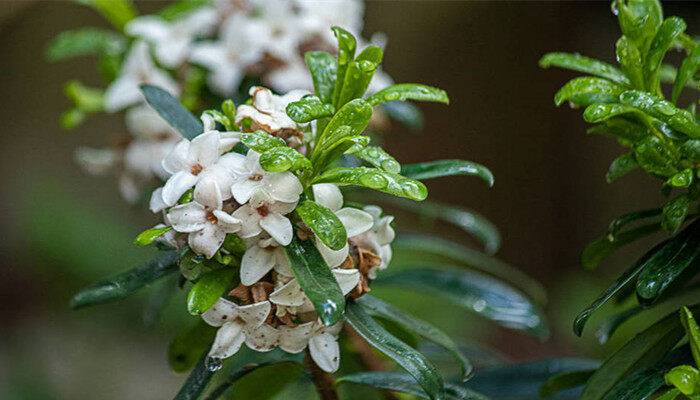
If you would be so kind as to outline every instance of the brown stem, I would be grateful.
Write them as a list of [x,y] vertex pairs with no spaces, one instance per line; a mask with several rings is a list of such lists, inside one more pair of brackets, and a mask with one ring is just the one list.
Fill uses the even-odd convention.
[[320,369],[312,359],[309,351],[307,347],[306,354],[306,362],[311,374],[312,380],[313,381],[321,400],[338,400],[339,398],[334,386],[334,380],[330,374]]

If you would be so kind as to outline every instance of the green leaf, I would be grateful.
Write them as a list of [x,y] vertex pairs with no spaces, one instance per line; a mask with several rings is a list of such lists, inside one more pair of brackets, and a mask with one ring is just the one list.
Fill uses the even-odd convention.
[[607,343],[617,329],[624,323],[644,310],[641,306],[635,306],[635,307],[625,310],[619,313],[615,314],[608,318],[602,323],[601,323],[596,331],[595,335],[599,343],[603,344]]
[[548,68],[552,66],[581,72],[604,78],[625,86],[629,86],[630,82],[621,71],[609,64],[590,58],[578,54],[562,53],[548,53],[538,62],[542,68]]
[[290,361],[274,361],[257,364],[249,364],[244,366],[239,370],[230,375],[215,389],[207,396],[206,400],[214,400],[225,394],[227,400],[246,400],[250,399],[263,400],[273,399],[286,387],[299,379],[303,376],[304,369],[302,365],[296,362]]
[[661,223],[664,230],[672,234],[676,232],[681,226],[685,220],[689,210],[691,200],[689,194],[684,193],[675,197],[665,204],[663,208]]
[[331,104],[333,101],[333,91],[335,86],[338,63],[336,59],[331,55],[325,52],[317,51],[313,51],[305,53],[305,60],[312,77],[315,93],[323,103]]
[[614,240],[618,233],[622,228],[630,223],[643,219],[659,216],[661,214],[662,210],[658,208],[653,209],[649,209],[638,211],[633,212],[625,214],[617,218],[610,223],[608,230],[607,235],[610,240]]
[[96,113],[104,110],[104,91],[101,89],[87,87],[78,81],[73,80],[68,82],[67,82],[64,88],[64,94],[75,106],[79,111],[87,113]]
[[214,339],[218,328],[206,324],[202,319],[198,319],[195,324],[177,334],[168,347],[168,361],[171,368],[174,372],[181,373],[190,369],[195,365],[202,355],[206,353]]
[[307,123],[320,118],[331,117],[335,113],[335,109],[332,104],[325,103],[315,96],[306,96],[297,101],[289,103],[286,108],[287,115],[294,121],[298,123]]
[[696,365],[700,366],[700,329],[697,324],[692,313],[686,306],[681,308],[680,313],[681,322],[686,332],[693,357],[695,361]]
[[660,91],[658,87],[659,83],[658,70],[665,55],[676,37],[686,30],[686,23],[681,19],[677,17],[670,17],[663,21],[656,34],[651,42],[648,53],[646,54],[644,67],[645,79],[647,83],[647,89],[653,91]]
[[246,132],[241,134],[241,142],[251,149],[260,153],[264,153],[274,148],[283,147],[287,147],[283,140],[271,135],[263,130],[258,130],[253,132]]
[[190,140],[203,132],[203,126],[200,120],[193,115],[179,103],[180,102],[166,91],[156,86],[148,85],[140,85],[141,90],[150,106],[154,108],[162,118],[166,120],[171,126],[183,135],[183,137]]
[[675,175],[678,171],[675,160],[675,156],[667,149],[657,137],[653,136],[648,136],[636,142],[633,148],[636,160],[641,167],[648,172],[657,175],[668,177]]
[[[697,395],[700,387],[700,372],[695,368],[689,365],[679,365],[670,370],[661,381],[662,386],[664,382],[677,388],[682,393],[686,395]],[[691,399],[695,400],[698,396],[692,396]]]
[[167,232],[172,230],[172,226],[166,226],[164,227],[155,227],[147,230],[138,235],[134,240],[134,244],[141,246],[147,245],[152,243],[158,238]]
[[[404,373],[394,372],[361,372],[341,377],[335,382],[340,383],[345,382],[369,386],[377,388],[401,392],[410,394],[427,399],[431,398],[410,375]],[[487,397],[460,386],[447,383],[444,386],[445,396],[444,398],[448,400],[488,400]]]
[[317,140],[311,159],[315,167],[317,158],[323,155],[323,153],[341,140],[349,137],[361,135],[368,124],[372,114],[372,107],[362,99],[355,99],[341,107],[329,122]]
[[223,266],[213,259],[208,259],[201,255],[196,254],[192,250],[187,249],[180,258],[178,265],[180,272],[186,280],[194,281],[204,274],[221,268]]
[[390,173],[399,174],[401,171],[401,166],[394,157],[390,155],[379,146],[365,146],[367,147],[362,147],[357,150],[352,149],[346,153],[357,157],[370,163],[375,167]]
[[448,353],[457,360],[461,367],[462,379],[464,382],[468,379],[472,372],[473,367],[466,357],[446,334],[431,324],[415,317],[389,304],[369,295],[365,295],[355,301],[368,310],[370,314],[383,317],[397,323],[407,329],[411,332],[428,340],[436,344],[444,349]]
[[644,75],[642,69],[642,59],[640,51],[631,39],[624,35],[616,42],[616,53],[618,61],[623,72],[630,80],[633,88],[642,90],[645,88]]
[[428,101],[449,104],[449,99],[446,92],[443,90],[425,85],[412,83],[397,84],[383,89],[366,99],[371,106],[376,106],[385,103],[396,101],[416,100],[417,101]]
[[295,235],[290,244],[285,249],[293,273],[302,289],[313,305],[323,323],[328,326],[333,325],[341,319],[345,305],[345,300],[340,288],[331,271],[311,240],[302,241]]
[[661,229],[660,223],[653,223],[628,230],[620,233],[611,238],[607,235],[599,238],[587,245],[582,254],[582,265],[587,269],[594,269],[606,258],[625,245],[626,245]]
[[610,183],[622,176],[633,170],[639,166],[635,157],[634,153],[625,153],[618,157],[612,162],[606,175],[606,181]]
[[646,92],[636,91],[629,90],[620,95],[620,102],[624,105],[632,106],[666,123],[672,128],[693,138],[700,138],[700,126],[698,126],[693,115],[686,110],[676,108],[673,104],[662,99],[662,98],[653,96]]
[[374,285],[398,287],[426,293],[442,298],[475,313],[492,320],[503,326],[513,329],[521,330],[545,338],[548,334],[543,315],[535,305],[514,288],[498,280],[475,271],[468,271],[453,269],[432,269],[411,269],[393,273],[383,274],[375,281]]
[[682,276],[684,271],[692,265],[700,253],[700,219],[689,226],[673,238],[646,263],[637,280],[636,291],[639,301],[647,304],[653,302],[662,295],[669,286]]
[[310,170],[312,166],[311,162],[303,155],[296,150],[286,146],[280,146],[269,149],[263,154],[261,156],[259,161],[262,168],[271,172],[280,172],[289,170],[293,171],[302,170]]
[[413,200],[422,201],[428,196],[427,188],[419,181],[407,178],[403,176],[386,172],[375,168],[359,167],[354,168],[342,167],[328,170],[314,180],[313,183],[334,183],[340,185],[358,185],[398,196],[409,198]]
[[690,159],[694,162],[700,162],[700,140],[686,140],[681,146],[679,150],[686,157]]
[[355,39],[352,34],[341,28],[336,26],[331,27],[331,28],[338,41],[338,47],[337,70],[334,90],[333,93],[333,104],[339,109],[339,100],[342,92],[346,74],[349,66],[354,58],[357,44]]
[[395,361],[410,374],[428,395],[430,399],[436,400],[445,399],[445,394],[442,378],[430,361],[418,352],[393,336],[370,317],[358,303],[351,301],[347,303],[346,314],[346,319],[357,332],[374,347]]
[[601,124],[588,129],[587,133],[601,134],[614,137],[629,146],[640,138],[640,136],[645,135],[647,131],[646,127],[634,121],[621,117],[614,117],[605,121]]
[[552,396],[564,390],[582,386],[590,377],[595,372],[594,368],[593,370],[583,370],[566,372],[551,377],[544,382],[540,388],[540,395],[543,397],[547,397]]
[[177,265],[179,254],[177,251],[166,251],[161,253],[158,257],[141,266],[96,283],[82,290],[73,297],[70,302],[71,309],[78,309],[123,298],[146,285],[178,270]]
[[477,176],[486,182],[489,186],[493,186],[494,182],[494,177],[490,170],[484,166],[467,160],[451,159],[446,159],[407,165],[402,166],[401,173],[407,177],[420,180],[440,177],[460,175],[471,176]]
[[208,368],[206,364],[207,354],[205,353],[200,359],[191,373],[179,391],[174,398],[174,400],[197,400],[204,392],[215,372]]
[[136,17],[139,14],[130,0],[73,0],[76,2],[91,7],[101,15],[114,26],[122,31],[127,22]]
[[614,104],[600,103],[588,106],[584,112],[583,117],[586,122],[593,123],[602,122],[614,117],[629,114],[635,114],[639,116],[644,116],[637,108],[622,104]]
[[694,50],[684,59],[675,77],[673,85],[672,100],[674,104],[677,104],[678,99],[683,88],[686,84],[700,67],[700,46],[696,46]]
[[637,371],[656,364],[663,359],[683,336],[683,329],[675,313],[659,321],[633,338],[604,362],[588,381],[584,388],[580,400],[600,400],[628,375]]
[[342,155],[350,151],[356,151],[353,149],[361,149],[370,143],[371,139],[367,136],[350,136],[341,139],[333,145],[323,152],[321,156],[317,157],[313,164],[315,170],[323,170],[335,160]]
[[174,21],[199,8],[212,5],[212,0],[181,0],[166,6],[158,11],[157,15],[167,21]]
[[336,105],[338,107],[354,99],[362,97],[369,86],[370,82],[382,60],[383,53],[380,47],[374,46],[370,46],[363,51],[356,59],[349,64],[339,98]]
[[619,1],[612,4],[618,15],[619,24],[623,34],[633,40],[639,49],[642,56],[646,55],[651,41],[658,29],[663,19],[663,14],[661,6],[657,0],[634,0],[625,2]]
[[683,188],[687,188],[692,184],[694,177],[693,170],[689,168],[679,172],[670,178],[667,183],[674,187]]
[[680,391],[677,389],[673,389],[656,398],[656,400],[674,400],[680,395]]
[[125,39],[113,32],[101,29],[93,28],[83,28],[81,29],[61,32],[52,40],[47,48],[46,55],[49,61],[53,62],[87,55],[98,56],[105,54],[119,54],[124,50],[125,44]]
[[190,291],[187,298],[187,308],[189,313],[193,315],[200,315],[213,306],[231,284],[235,276],[237,271],[231,268],[226,268],[209,272],[203,275],[195,284]]
[[347,237],[345,228],[339,218],[329,209],[311,200],[306,200],[296,207],[296,211],[299,216],[312,230],[321,241],[332,250],[337,251],[342,249],[347,243]]
[[609,80],[595,77],[582,77],[571,80],[566,84],[555,94],[554,100],[557,107],[566,101],[568,101],[578,106],[582,106],[586,107],[595,103],[617,103],[619,95],[625,91],[624,87]]
[[664,380],[662,370],[657,367],[651,367],[633,373],[621,380],[604,398],[604,400],[639,400],[648,399],[664,385]]

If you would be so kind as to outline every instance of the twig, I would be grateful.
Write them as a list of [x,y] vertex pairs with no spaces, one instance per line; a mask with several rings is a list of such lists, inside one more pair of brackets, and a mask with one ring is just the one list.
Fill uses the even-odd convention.
[[311,377],[319,395],[322,400],[338,400],[339,398],[334,386],[334,380],[330,374],[320,369],[312,359],[309,351],[307,347],[306,354],[306,362],[311,374]]

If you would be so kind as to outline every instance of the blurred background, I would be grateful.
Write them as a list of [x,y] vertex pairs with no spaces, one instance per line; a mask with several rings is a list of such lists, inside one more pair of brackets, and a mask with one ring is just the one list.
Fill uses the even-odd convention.
[[[659,206],[658,185],[637,171],[610,185],[603,178],[610,162],[622,151],[611,139],[586,135],[580,110],[555,109],[552,95],[574,74],[564,71],[539,69],[537,60],[548,51],[571,51],[614,63],[614,44],[620,34],[608,2],[370,1],[366,3],[364,37],[381,30],[389,37],[383,68],[398,82],[422,82],[448,90],[452,105],[421,104],[427,126],[421,133],[411,133],[396,123],[391,129],[385,148],[399,160],[407,163],[444,158],[464,158],[487,165],[496,176],[496,186],[489,188],[477,179],[449,179],[429,181],[430,198],[475,209],[499,226],[504,244],[496,256],[518,267],[544,284],[550,296],[546,311],[552,327],[552,337],[544,342],[496,327],[491,323],[433,300],[429,305],[446,311],[423,316],[458,338],[487,344],[509,359],[522,360],[567,356],[597,358],[609,352],[646,322],[634,321],[606,346],[597,345],[591,329],[606,313],[596,316],[582,338],[576,338],[571,331],[572,318],[623,269],[647,242],[626,249],[593,272],[582,271],[579,253],[588,242],[604,233],[610,220],[626,211]],[[50,65],[44,58],[45,44],[60,31],[86,26],[108,26],[89,9],[64,1],[2,1],[0,8],[0,50],[1,192],[0,234],[4,265],[0,270],[0,291],[3,301],[0,338],[0,399],[152,399],[171,398],[185,377],[170,372],[166,358],[167,344],[187,318],[183,294],[177,294],[159,323],[154,324],[143,311],[149,307],[149,294],[159,291],[158,284],[125,301],[73,312],[67,306],[73,292],[104,276],[133,267],[153,254],[130,244],[137,233],[152,225],[156,218],[143,209],[128,206],[117,193],[116,180],[88,176],[73,161],[73,150],[80,145],[100,146],[122,136],[123,119],[118,115],[92,117],[75,131],[65,132],[58,127],[59,114],[70,105],[61,92],[65,81],[76,77],[88,85],[100,83],[92,61],[84,58]],[[700,2],[664,2],[665,13],[685,18],[693,35],[700,19]],[[424,303],[387,290],[385,295],[408,309],[420,309]],[[447,226],[436,226],[438,232],[454,240],[469,243],[469,237]],[[164,2],[135,2],[143,13],[161,8]],[[405,220],[398,225],[420,229]]]

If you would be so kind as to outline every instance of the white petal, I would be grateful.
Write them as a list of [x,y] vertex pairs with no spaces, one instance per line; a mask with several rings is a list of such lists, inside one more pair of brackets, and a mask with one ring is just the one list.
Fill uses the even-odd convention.
[[342,249],[336,251],[332,250],[325,245],[317,236],[314,242],[316,242],[316,246],[325,261],[330,268],[334,268],[340,265],[344,262],[347,257],[349,253],[349,247],[347,243]]
[[238,233],[241,238],[249,238],[258,235],[262,230],[260,226],[260,221],[261,217],[255,209],[246,204],[235,210],[231,215],[241,221],[241,227]]
[[289,219],[278,213],[271,212],[266,216],[262,217],[260,221],[260,227],[262,228],[274,238],[280,245],[285,246],[291,242],[293,235],[293,231],[291,223]]
[[193,63],[201,65],[210,69],[223,69],[227,63],[227,52],[223,45],[219,42],[203,41],[193,46],[191,53],[190,58]]
[[115,112],[141,101],[142,97],[139,87],[138,88],[140,82],[134,77],[129,75],[125,75],[118,78],[107,87],[104,97],[104,109],[108,112]]
[[240,273],[241,283],[246,286],[250,286],[257,282],[273,268],[275,261],[274,252],[257,246],[253,246],[248,248],[242,257]]
[[271,293],[268,299],[273,303],[285,306],[300,306],[304,303],[305,295],[299,284],[297,282],[295,278],[283,286]]
[[394,239],[395,235],[394,229],[390,226],[394,218],[393,216],[385,216],[378,221],[375,225],[375,237],[378,243],[382,244],[382,245],[391,243]]
[[231,301],[227,300],[223,298],[219,298],[215,304],[205,312],[202,315],[203,320],[208,324],[212,326],[221,326],[228,322],[234,321],[239,315],[239,311],[240,307]]
[[155,16],[149,15],[135,18],[128,22],[124,28],[125,33],[130,36],[136,36],[152,42],[164,40],[168,36],[169,24],[160,18]]
[[211,131],[202,134],[194,138],[191,142],[188,151],[188,159],[199,164],[204,167],[211,165],[219,158],[219,133],[215,131]]
[[274,250],[275,260],[275,264],[274,269],[277,273],[287,277],[294,277],[290,264],[283,247],[279,246]]
[[185,192],[194,186],[198,179],[198,178],[187,171],[180,171],[171,176],[166,182],[163,188],[162,196],[165,203],[171,206],[175,204]]
[[361,210],[354,208],[347,207],[341,209],[336,212],[336,216],[341,220],[346,230],[348,238],[361,234],[368,231],[373,227],[374,221],[371,215]]
[[223,96],[229,96],[234,93],[236,89],[239,85],[244,75],[243,66],[236,63],[227,63],[219,69],[212,70],[207,79],[208,84],[213,91]]
[[335,184],[327,183],[323,183],[319,184],[314,184],[312,188],[315,202],[324,206],[334,212],[340,210],[343,204],[343,199],[341,191]]
[[305,349],[315,326],[315,322],[311,321],[297,326],[293,328],[285,325],[278,326],[279,334],[279,347],[283,350],[290,353],[298,353]]
[[164,67],[172,69],[180,65],[186,58],[189,52],[189,47],[192,42],[191,38],[180,38],[178,39],[165,41],[158,44],[155,49],[155,54],[156,58]]
[[204,228],[208,222],[206,219],[206,214],[203,206],[195,202],[188,203],[176,206],[168,210],[168,219],[175,231],[188,233],[198,231]]
[[231,322],[223,325],[217,332],[215,340],[208,355],[209,357],[220,358],[226,358],[231,356],[239,350],[245,339],[245,335],[242,331],[242,325],[236,322]]
[[339,363],[339,347],[337,341],[337,337],[327,333],[319,333],[312,337],[309,342],[309,348],[311,356],[314,362],[323,370],[330,373],[334,372],[338,369]]
[[150,199],[149,206],[150,210],[155,213],[163,210],[169,206],[163,201],[162,192],[163,188],[161,187],[155,190],[152,194]]
[[356,287],[360,279],[360,275],[358,269],[334,269],[332,272],[341,289],[343,295],[348,294],[352,289]]
[[220,209],[222,206],[222,198],[219,186],[214,179],[199,179],[195,187],[194,194],[194,201],[210,209]]
[[255,189],[261,187],[261,181],[250,180],[250,176],[244,176],[237,177],[231,188],[231,191],[234,198],[239,204],[244,204],[250,200],[252,194]]
[[233,173],[217,163],[203,170],[199,175],[200,182],[204,180],[211,180],[216,182],[222,200],[227,200],[231,198],[231,191],[230,189],[234,179]]
[[259,352],[265,352],[273,350],[277,345],[279,337],[279,331],[271,326],[266,324],[254,329],[246,329],[246,338],[245,342],[248,347]]
[[162,159],[162,166],[164,170],[171,174],[174,174],[183,170],[189,170],[191,166],[187,158],[190,144],[188,140],[184,139],[177,143],[177,144],[167,156]]
[[[241,134],[240,132],[220,132],[220,152],[226,152],[231,150],[234,146],[240,142]],[[233,153],[233,154],[241,155],[237,153]]]
[[288,171],[283,171],[285,172],[271,173],[262,180],[265,182],[265,187],[272,197],[275,200],[283,202],[296,202],[303,190],[303,188],[298,178],[292,173]]
[[246,172],[245,165],[245,156],[241,154],[232,152],[222,155],[216,163],[217,166],[220,166],[236,175],[243,174]]
[[259,161],[261,154],[254,151],[250,149],[246,156],[245,164],[246,168],[250,173],[255,174],[264,174],[265,172],[260,165]]
[[250,305],[238,307],[238,313],[241,318],[246,322],[247,326],[252,327],[259,327],[264,323],[268,316],[271,310],[271,303],[268,301],[264,301],[256,303]]
[[188,243],[191,249],[196,253],[205,255],[208,258],[212,258],[224,242],[226,235],[226,233],[216,227],[218,226],[213,225],[207,221],[202,229],[198,231],[190,233],[188,236]]
[[241,225],[241,221],[229,214],[222,210],[213,210],[213,214],[217,219],[217,225],[219,229],[226,233],[234,233],[240,230]]

